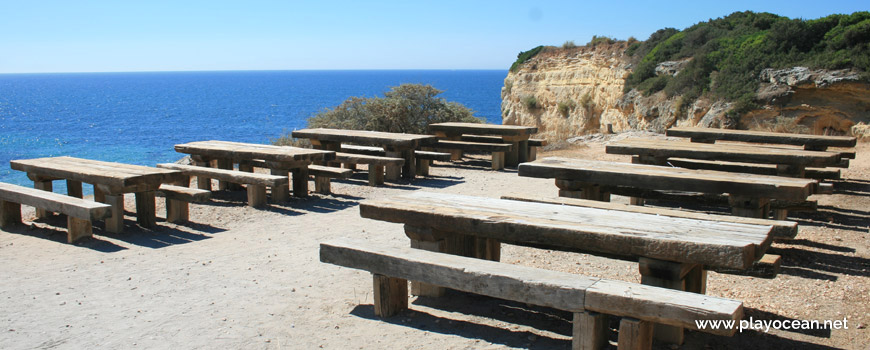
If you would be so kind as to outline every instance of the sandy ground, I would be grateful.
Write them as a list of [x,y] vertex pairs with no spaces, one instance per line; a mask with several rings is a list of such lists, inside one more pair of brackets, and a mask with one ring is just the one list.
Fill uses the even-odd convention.
[[[190,206],[192,224],[176,225],[163,222],[163,200],[158,198],[158,229],[148,231],[134,224],[132,196],[128,196],[125,234],[109,234],[96,226],[94,238],[75,245],[65,244],[65,221],[58,218],[33,222],[33,210],[25,207],[26,226],[0,232],[0,349],[162,348],[333,349],[500,349],[505,348],[570,349],[571,315],[561,311],[454,292],[440,299],[412,298],[410,310],[383,321],[373,315],[370,273],[319,263],[318,243],[337,237],[355,237],[387,245],[406,246],[408,242],[401,225],[360,218],[357,204],[365,199],[386,197],[419,190],[492,197],[512,192],[556,195],[553,181],[518,177],[515,170],[491,171],[483,157],[456,164],[433,167],[431,177],[377,188],[367,187],[364,173],[333,185],[334,196],[316,195],[260,209],[246,207],[244,192],[217,192],[210,204]],[[684,349],[752,348],[870,348],[870,239],[870,144],[863,142],[842,181],[835,182],[835,195],[819,196],[820,211],[791,216],[801,224],[798,239],[787,244],[774,243],[772,251],[783,256],[783,272],[773,280],[712,273],[708,277],[708,294],[743,300],[748,318],[770,320],[847,320],[848,329],[828,331],[746,331],[730,338],[689,331]],[[503,262],[638,282],[637,264],[579,254],[503,245]],[[549,154],[628,162],[628,157],[603,154],[606,140],[600,138]],[[614,197],[614,201],[627,202],[625,197]]]

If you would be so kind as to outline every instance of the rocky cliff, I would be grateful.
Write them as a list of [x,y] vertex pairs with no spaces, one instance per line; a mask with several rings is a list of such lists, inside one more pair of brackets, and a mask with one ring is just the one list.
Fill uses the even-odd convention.
[[[703,97],[683,107],[679,96],[668,98],[663,91],[645,96],[635,90],[624,92],[625,80],[632,71],[633,64],[625,53],[626,43],[617,43],[609,45],[545,50],[524,63],[514,72],[509,72],[502,90],[502,114],[504,124],[538,126],[542,138],[561,139],[589,133],[632,130],[649,130],[661,132],[671,126],[695,126],[807,132],[821,134],[850,134],[852,127],[860,123],[870,124],[870,85],[862,80],[858,72],[850,70],[828,71],[798,67],[780,70],[764,70],[759,76],[761,83],[756,96],[756,102],[760,108],[738,116],[728,116],[732,103]],[[686,61],[674,61],[661,63],[656,70],[656,74],[678,75]]]

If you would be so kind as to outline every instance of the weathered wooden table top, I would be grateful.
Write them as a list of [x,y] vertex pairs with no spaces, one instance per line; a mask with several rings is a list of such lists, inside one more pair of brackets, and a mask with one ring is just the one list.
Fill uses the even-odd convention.
[[542,245],[558,249],[587,251],[633,258],[642,257],[717,267],[745,269],[762,256],[772,241],[771,226],[744,224],[669,217],[613,210],[516,201],[417,191],[410,194],[383,199],[363,201],[360,205],[361,217],[493,239],[508,243],[524,245]]
[[15,160],[9,161],[12,169],[26,172],[38,176],[72,180],[91,184],[104,185],[113,188],[125,188],[140,185],[157,185],[176,181],[182,177],[181,172],[153,167],[101,161],[63,156],[64,157],[55,157]]
[[679,127],[666,130],[667,136],[698,138],[706,140],[716,140],[780,144],[817,147],[854,147],[857,141],[855,137],[814,135],[770,132],[758,131],[705,128],[694,127]]
[[363,145],[384,146],[413,149],[423,146],[434,145],[437,141],[437,137],[432,135],[398,133],[356,130],[316,128],[310,129],[294,130],[291,135],[296,138],[306,138],[314,140],[343,143],[350,143]]
[[588,160],[558,157],[549,157],[519,165],[518,176],[564,179],[610,186],[620,186],[654,190],[668,190],[709,193],[725,193],[755,197],[802,200],[812,194],[816,180],[786,177],[679,168],[664,166]]
[[696,143],[680,141],[625,139],[606,145],[606,152],[610,154],[621,154],[669,158],[673,157],[705,160],[756,163],[825,167],[839,163],[840,155],[834,152],[812,151],[785,148],[767,147],[761,147],[754,145],[728,144],[716,144]]
[[237,161],[254,159],[279,162],[316,161],[326,161],[334,159],[335,155],[334,151],[328,151],[295,147],[220,141],[210,140],[212,141],[199,141],[176,145],[175,149],[177,152],[210,157],[229,159]]
[[527,136],[538,132],[536,127],[509,125],[492,124],[474,123],[448,122],[446,123],[437,123],[428,125],[430,132],[442,132],[448,134],[453,134],[458,135],[462,134],[485,135],[516,136]]

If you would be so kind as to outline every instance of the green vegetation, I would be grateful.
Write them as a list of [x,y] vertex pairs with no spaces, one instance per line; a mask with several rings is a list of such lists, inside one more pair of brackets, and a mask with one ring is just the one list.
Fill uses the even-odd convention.
[[518,54],[517,59],[511,66],[510,69],[511,72],[516,72],[523,63],[524,63],[542,51],[546,47],[542,46],[538,46],[528,51],[521,52]]
[[[798,66],[831,69],[855,68],[865,72],[870,71],[870,12],[857,12],[850,15],[833,15],[813,20],[791,19],[768,13],[736,12],[728,16],[700,23],[681,31],[671,28],[660,29],[643,42],[629,43],[626,53],[634,58],[637,63],[633,72],[626,81],[626,91],[635,88],[646,94],[663,91],[669,96],[681,95],[680,104],[683,108],[702,95],[709,94],[714,97],[737,102],[733,113],[740,113],[753,107],[755,92],[759,85],[759,73],[766,68],[782,69]],[[681,60],[692,58],[677,76],[656,75],[655,68],[660,62]]]
[[571,110],[572,110],[576,107],[576,103],[573,100],[569,99],[566,101],[560,101],[557,105],[557,109],[560,114],[564,117],[567,118],[569,115]]
[[526,95],[521,98],[522,102],[522,103],[528,110],[532,110],[540,108],[539,102],[538,101],[536,97],[532,95]]
[[592,39],[588,42],[586,46],[591,47],[597,46],[601,44],[612,44],[616,42],[617,41],[616,39],[605,36],[601,36],[593,35]]
[[[332,109],[325,109],[308,119],[308,127],[315,128],[331,128],[424,134],[428,134],[428,125],[432,123],[451,122],[464,122],[483,123],[482,119],[473,116],[473,111],[459,103],[447,101],[436,96],[443,92],[429,85],[413,84],[402,84],[385,93],[383,98],[372,98],[352,97]],[[278,139],[272,140],[272,144],[281,144],[294,145],[297,141],[285,135]]]
[[577,46],[574,41],[570,40],[569,40],[564,43],[563,42],[562,48],[565,49],[572,49],[577,47]]

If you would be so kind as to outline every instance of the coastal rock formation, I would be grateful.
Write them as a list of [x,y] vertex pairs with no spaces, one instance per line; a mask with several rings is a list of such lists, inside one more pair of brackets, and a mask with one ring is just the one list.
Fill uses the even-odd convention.
[[[756,96],[760,108],[736,117],[729,117],[728,113],[734,105],[730,102],[702,97],[686,106],[682,106],[679,96],[668,98],[662,91],[646,96],[635,90],[625,91],[625,80],[632,71],[633,63],[625,53],[626,43],[620,42],[608,45],[545,50],[523,64],[515,71],[508,74],[501,92],[503,124],[538,126],[541,138],[563,139],[582,134],[613,131],[646,130],[661,132],[672,126],[694,126],[749,129],[791,130],[823,134],[850,134],[851,127],[861,122],[870,124],[870,87],[856,70],[824,71],[798,67],[778,70],[766,69],[759,76],[761,83]],[[657,74],[678,75],[689,60],[664,62],[656,68]]]

